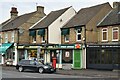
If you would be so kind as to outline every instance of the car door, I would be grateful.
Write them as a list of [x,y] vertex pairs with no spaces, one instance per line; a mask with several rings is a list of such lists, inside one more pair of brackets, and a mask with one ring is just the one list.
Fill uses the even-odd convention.
[[33,70],[37,70],[37,65],[34,60],[30,60],[29,69]]

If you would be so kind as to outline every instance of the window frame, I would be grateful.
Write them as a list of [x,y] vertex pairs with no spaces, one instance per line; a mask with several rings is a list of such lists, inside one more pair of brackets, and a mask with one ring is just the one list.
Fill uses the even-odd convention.
[[[65,42],[69,42],[69,35],[65,35],[64,38],[64,40]],[[67,39],[68,36],[68,41]]]
[[32,36],[32,43],[36,43],[36,36]]
[[[45,42],[45,36],[41,36],[41,42]],[[44,39],[44,40],[43,41],[43,39]]]
[[[104,42],[108,41],[108,28],[103,28],[102,29],[102,42]],[[106,40],[103,40],[103,33],[106,32]],[[105,29],[107,30],[105,31],[103,31]]]
[[79,34],[78,31],[79,30],[81,29],[77,29],[76,32],[76,40],[77,42],[82,40],[80,39],[79,41],[78,39],[78,35],[81,35],[81,31]]
[[[112,41],[118,41],[119,40],[119,28],[118,27],[114,27],[113,29],[112,27]],[[117,31],[118,33],[117,39],[113,39],[114,37],[113,36],[115,31]],[[114,29],[118,29],[114,31],[113,32]]]

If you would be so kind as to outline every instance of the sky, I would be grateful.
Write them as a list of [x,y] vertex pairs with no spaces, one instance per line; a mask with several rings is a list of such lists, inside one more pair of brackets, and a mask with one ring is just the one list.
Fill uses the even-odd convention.
[[36,11],[36,6],[44,6],[44,12],[47,14],[51,12],[52,11],[58,10],[61,9],[72,6],[76,11],[78,11],[82,8],[90,7],[96,5],[108,2],[111,4],[112,7],[113,2],[118,1],[120,1],[120,0],[0,0],[0,24],[10,18],[10,15],[11,7],[16,7],[18,11],[18,15],[20,15],[28,13],[35,11]]

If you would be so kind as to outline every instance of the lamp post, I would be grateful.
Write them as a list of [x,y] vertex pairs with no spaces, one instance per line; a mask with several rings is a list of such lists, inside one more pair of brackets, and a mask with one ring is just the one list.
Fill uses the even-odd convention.
[[60,51],[58,50],[56,51],[58,55],[57,54],[58,62],[58,70],[59,70],[60,58]]
[[47,44],[45,39],[45,41],[44,48],[46,56],[46,64],[47,62],[47,50],[46,52],[47,48]]

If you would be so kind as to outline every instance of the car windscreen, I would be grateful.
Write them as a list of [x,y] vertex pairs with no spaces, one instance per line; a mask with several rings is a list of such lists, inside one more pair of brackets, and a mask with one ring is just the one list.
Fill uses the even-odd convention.
[[30,65],[36,65],[34,64],[38,65],[43,64],[41,62],[32,60],[30,61]]
[[30,64],[30,61],[28,60],[22,60],[21,59],[20,64]]

